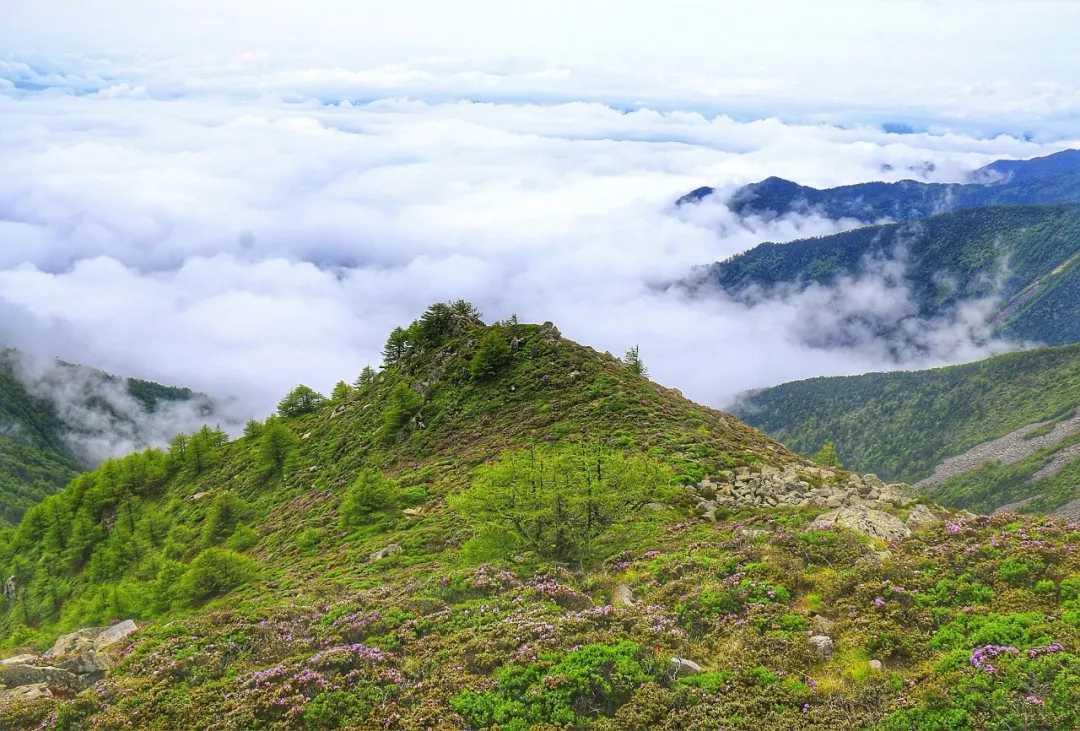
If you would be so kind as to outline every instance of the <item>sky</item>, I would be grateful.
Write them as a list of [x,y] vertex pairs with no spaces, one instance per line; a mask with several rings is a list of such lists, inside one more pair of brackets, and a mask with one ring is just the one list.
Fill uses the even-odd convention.
[[[1069,2],[862,0],[858,2],[488,2],[209,0],[5,0],[0,5],[0,342],[125,374],[232,396],[252,415],[264,415],[298,382],[325,390],[378,362],[385,336],[436,301],[466,297],[492,319],[551,320],[570,338],[618,354],[637,343],[654,379],[709,405],[723,406],[742,391],[802,377],[968,361],[1015,345],[978,340],[980,315],[992,302],[973,303],[960,321],[916,323],[902,271],[875,266],[831,288],[767,293],[754,307],[721,297],[694,300],[664,285],[763,241],[786,241],[845,230],[855,223],[800,216],[767,222],[738,220],[723,204],[724,192],[774,174],[818,187],[903,177],[950,182],[997,158],[1026,158],[1080,145],[1080,55],[1071,32],[1080,26],[1080,4]],[[812,347],[807,333],[840,326],[848,313],[868,311],[909,324],[925,338],[923,353],[899,360],[869,334],[843,353]],[[671,206],[679,195],[707,183],[723,194],[689,211]]]

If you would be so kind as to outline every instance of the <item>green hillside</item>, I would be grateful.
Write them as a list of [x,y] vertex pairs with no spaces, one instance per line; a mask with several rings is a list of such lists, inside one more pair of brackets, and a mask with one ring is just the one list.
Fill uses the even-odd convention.
[[860,503],[900,489],[811,464],[728,415],[701,407],[645,379],[625,362],[562,339],[553,325],[482,324],[469,304],[432,306],[417,322],[390,335],[382,372],[366,370],[352,387],[340,384],[328,400],[301,386],[283,399],[278,416],[249,424],[244,437],[232,442],[211,428],[174,441],[172,447],[109,462],[35,508],[0,540],[0,569],[16,577],[0,605],[0,637],[11,652],[49,646],[60,631],[131,616],[143,626],[128,642],[113,647],[109,674],[82,693],[0,706],[2,728],[127,729],[632,729],[1065,728],[1080,723],[1080,558],[1068,549],[1080,536],[1063,524],[945,514],[900,499],[875,511],[876,520],[907,535],[902,519],[925,526],[891,545],[848,530],[807,529],[824,508],[776,502],[777,488]]
[[[737,410],[747,421],[797,451],[810,454],[832,440],[842,464],[851,469],[874,472],[887,479],[914,481],[931,476],[936,465],[981,443],[1006,435],[1026,425],[1071,416],[1080,405],[1080,344],[1005,354],[975,363],[924,371],[879,373],[848,377],[817,378],[789,383],[756,392]],[[967,477],[961,490],[956,482],[937,487],[937,498],[976,510],[988,510],[1035,492],[1018,484],[1003,492],[992,487],[996,483],[983,472]],[[1021,463],[1029,477],[1054,455],[1051,449]],[[1069,483],[1045,509],[1077,496]]]
[[[867,223],[916,220],[945,212],[996,205],[1048,204],[1080,201],[1080,150],[1066,150],[1046,157],[1018,161],[1008,160],[998,161],[972,173],[970,183],[960,184],[923,183],[912,180],[904,180],[892,183],[870,182],[827,189],[818,189],[775,177],[739,188],[728,202],[729,209],[740,215],[769,218],[796,213],[817,213],[831,219],[851,218]],[[715,193],[714,188],[697,188],[677,201],[677,206],[695,203]]]
[[1080,204],[1050,206],[996,206],[940,215],[916,222],[864,228],[840,234],[785,244],[766,243],[710,267],[697,290],[705,296],[707,286],[717,286],[736,295],[751,286],[769,288],[779,285],[834,282],[840,276],[858,276],[871,262],[902,258],[906,263],[905,273],[922,317],[945,315],[962,300],[999,295],[1000,301],[993,323],[997,333],[1009,337],[1051,345],[1080,341],[1080,318],[1074,317],[1080,294]]
[[110,402],[97,395],[101,388],[114,388],[128,395],[144,412],[151,413],[163,403],[203,398],[188,389],[171,387],[136,379],[121,379],[100,371],[57,362],[41,381],[42,391],[47,393],[49,384],[76,377],[83,386],[84,402],[76,404],[59,404],[47,397],[32,394],[24,381],[16,376],[18,360],[23,357],[16,350],[0,348],[0,525],[17,523],[27,509],[64,486],[85,466],[72,446],[80,437],[100,436],[101,426],[91,431],[83,424],[70,423],[63,418],[64,407],[75,407],[111,422],[132,426],[130,414],[117,412]]

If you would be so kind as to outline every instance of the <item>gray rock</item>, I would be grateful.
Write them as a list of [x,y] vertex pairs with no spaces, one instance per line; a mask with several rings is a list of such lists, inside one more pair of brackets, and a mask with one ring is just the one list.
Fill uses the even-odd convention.
[[397,544],[390,544],[385,547],[377,551],[370,554],[370,561],[377,561],[389,556],[403,553],[403,547]]
[[841,527],[868,535],[872,537],[891,542],[909,537],[911,533],[910,529],[897,518],[888,513],[863,506],[849,506],[827,512],[817,517],[810,525],[810,530],[825,530],[837,527]]
[[703,668],[693,661],[685,658],[678,657],[674,657],[670,659],[673,667],[673,673],[675,678],[687,677],[698,673],[703,672]]
[[38,663],[38,656],[31,654],[23,654],[0,660],[0,666],[33,665]]
[[662,511],[670,509],[670,505],[659,503],[648,503],[643,506],[647,509],[654,511]]
[[626,584],[618,584],[613,591],[612,604],[616,606],[631,606],[635,604],[635,600],[631,588]]
[[835,622],[821,615],[814,615],[811,619],[810,624],[815,634],[822,635],[827,635],[832,631],[836,624]]
[[57,667],[77,675],[100,675],[111,669],[112,663],[108,655],[93,649],[58,664]]
[[919,490],[911,486],[900,483],[886,485],[881,491],[881,494],[879,499],[896,507],[907,507],[914,504],[919,496]]
[[826,660],[830,658],[833,653],[834,647],[833,641],[830,636],[822,635],[814,635],[809,638],[808,642],[810,646],[822,660]]
[[47,685],[43,683],[38,683],[12,688],[4,689],[0,689],[0,704],[6,704],[10,702],[28,702],[44,698],[51,698],[52,694]]
[[880,660],[873,659],[869,661],[869,667],[872,672],[880,672],[883,670],[883,666]]
[[119,642],[138,631],[138,627],[134,621],[130,620],[125,620],[116,624],[106,628],[102,632],[98,634],[94,641],[94,648],[99,651],[109,647]]
[[11,689],[24,686],[44,684],[51,690],[61,691],[63,693],[77,693],[86,688],[89,684],[86,680],[70,672],[58,668],[42,666],[20,665],[0,668],[0,682]]
[[61,658],[71,653],[93,648],[95,639],[105,631],[108,627],[91,628],[81,629],[75,632],[60,636],[55,642],[48,654],[55,658]]
[[943,522],[927,505],[917,504],[912,510],[904,524],[911,530],[915,531],[925,527],[932,526]]

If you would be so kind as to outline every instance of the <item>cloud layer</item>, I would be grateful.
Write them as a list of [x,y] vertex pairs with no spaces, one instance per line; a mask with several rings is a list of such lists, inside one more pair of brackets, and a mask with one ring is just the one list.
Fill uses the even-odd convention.
[[[347,91],[360,70],[329,74],[322,68],[259,71],[257,60],[232,67],[189,68],[99,60],[63,61],[48,67],[9,59],[0,91],[0,342],[121,373],[241,398],[253,413],[266,414],[281,395],[300,381],[323,390],[375,363],[388,330],[412,319],[433,302],[461,297],[473,300],[488,317],[556,322],[568,337],[617,354],[637,342],[654,378],[715,406],[742,390],[806,376],[950,362],[986,354],[956,323],[912,323],[903,281],[872,270],[836,292],[775,293],[752,307],[725,299],[692,300],[665,285],[696,266],[725,258],[764,240],[783,241],[844,230],[853,224],[802,216],[766,222],[736,220],[719,202],[674,210],[670,201],[698,185],[735,186],[775,174],[819,186],[916,176],[955,181],[994,158],[1044,155],[1069,144],[951,133],[887,134],[880,127],[747,121],[689,111],[620,110],[594,100],[558,103],[484,102],[392,96],[365,101]],[[925,348],[899,355],[868,333],[855,337],[843,354],[807,345],[810,331],[851,308],[867,308],[925,334]]]

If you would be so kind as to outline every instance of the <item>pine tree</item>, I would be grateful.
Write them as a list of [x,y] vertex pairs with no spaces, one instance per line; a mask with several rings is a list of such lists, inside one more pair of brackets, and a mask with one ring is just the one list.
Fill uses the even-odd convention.
[[283,473],[287,458],[289,453],[297,441],[295,436],[279,418],[272,418],[267,421],[259,446],[259,461],[265,471],[271,475],[279,475]]
[[305,385],[300,385],[295,388],[280,401],[278,407],[279,415],[287,418],[294,417],[313,412],[322,406],[326,400],[324,396]]
[[820,465],[837,468],[842,468],[840,461],[832,441],[826,441],[820,449],[811,459]]
[[645,377],[648,377],[648,370],[640,358],[639,349],[639,345],[634,345],[627,350],[625,354],[624,359],[632,373]]

